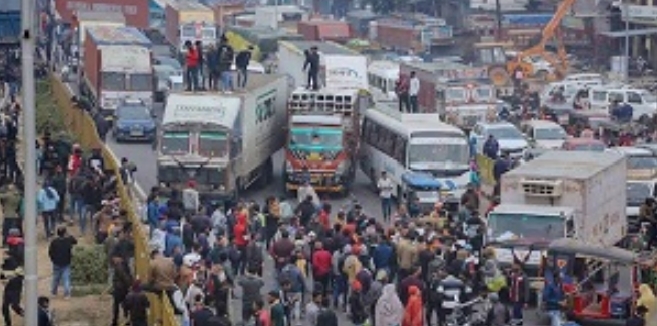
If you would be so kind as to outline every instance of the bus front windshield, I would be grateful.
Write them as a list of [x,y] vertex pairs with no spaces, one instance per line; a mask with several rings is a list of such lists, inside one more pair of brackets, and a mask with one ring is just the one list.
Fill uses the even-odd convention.
[[506,241],[519,239],[542,240],[552,241],[564,237],[565,224],[565,220],[562,216],[533,214],[527,213],[493,213],[488,216],[489,236],[495,241]]
[[460,166],[467,165],[469,153],[468,145],[464,142],[460,143],[426,142],[421,140],[419,143],[410,144],[408,152],[409,163],[411,167],[415,166],[438,163],[455,165],[455,168]]
[[339,151],[342,149],[343,131],[336,127],[318,127],[314,128],[310,127],[293,127],[290,131],[290,148],[294,150],[311,151]]

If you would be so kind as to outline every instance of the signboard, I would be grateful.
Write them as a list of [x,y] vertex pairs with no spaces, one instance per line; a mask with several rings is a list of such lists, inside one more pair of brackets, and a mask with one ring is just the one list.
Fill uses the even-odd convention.
[[[625,18],[636,18],[653,20],[657,19],[657,7],[653,6],[629,5],[623,5],[620,7],[622,14],[622,19],[625,20]],[[628,12],[625,11],[628,10]]]
[[236,97],[201,95],[181,94],[170,94],[162,122],[163,125],[181,123],[211,123],[229,128],[233,128],[235,119],[239,113],[241,103],[241,99]]
[[361,55],[324,55],[324,79],[326,87],[337,88],[365,89],[369,89],[369,85],[367,75],[367,58]]
[[486,68],[468,68],[466,69],[460,69],[450,70],[445,72],[445,77],[451,80],[471,80],[484,79],[488,79],[488,72]]

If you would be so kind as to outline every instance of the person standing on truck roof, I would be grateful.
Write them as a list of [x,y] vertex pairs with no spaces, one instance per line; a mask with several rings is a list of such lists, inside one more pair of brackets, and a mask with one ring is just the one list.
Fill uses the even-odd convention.
[[192,45],[191,41],[185,41],[185,47],[187,50],[185,57],[186,71],[187,87],[187,91],[198,91],[198,71],[199,57],[195,47]]
[[410,82],[408,78],[400,73],[399,78],[396,82],[395,89],[398,98],[399,104],[399,111],[404,113],[404,105],[407,112],[410,111],[410,103],[409,94]]
[[222,91],[228,93],[232,92],[234,90],[232,76],[231,67],[233,62],[234,56],[234,51],[232,47],[228,44],[228,40],[226,36],[222,35],[220,44],[219,49],[219,69],[221,77],[222,85]]
[[251,59],[253,47],[249,46],[247,49],[239,52],[235,60],[235,64],[237,71],[237,88],[245,88],[247,83],[248,75],[248,66]]
[[310,51],[305,51],[305,61],[302,70],[306,71],[307,68],[307,89],[317,90],[319,89],[318,80],[318,74],[319,70],[320,58],[317,46],[314,46],[310,48]]
[[392,206],[392,193],[394,189],[394,185],[391,179],[387,175],[387,171],[382,171],[381,176],[377,183],[377,187],[379,191],[381,202],[384,221],[389,222],[391,214]]
[[199,87],[201,91],[205,90],[205,79],[203,66],[204,68],[205,60],[203,50],[203,46],[201,41],[196,41],[195,44],[195,48],[198,55],[198,68],[197,75]]
[[411,113],[418,113],[418,96],[420,89],[420,82],[416,75],[416,71],[411,71],[410,76],[409,90],[410,110]]
[[216,44],[211,44],[208,52],[206,61],[209,73],[208,83],[209,89],[216,91],[219,89],[218,84],[220,78],[219,63],[219,51]]

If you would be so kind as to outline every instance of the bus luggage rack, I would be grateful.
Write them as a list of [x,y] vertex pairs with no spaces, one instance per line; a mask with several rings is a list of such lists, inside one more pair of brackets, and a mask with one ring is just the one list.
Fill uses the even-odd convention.
[[353,92],[336,90],[332,91],[318,91],[298,90],[292,93],[290,100],[288,102],[288,106],[291,111],[299,112],[306,111],[314,113],[323,112],[330,114],[335,114],[348,115],[354,111],[356,106],[357,95]]

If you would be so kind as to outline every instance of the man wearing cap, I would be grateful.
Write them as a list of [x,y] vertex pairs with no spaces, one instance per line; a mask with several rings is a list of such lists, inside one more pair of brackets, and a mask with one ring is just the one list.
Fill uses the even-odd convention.
[[305,51],[305,61],[302,70],[305,71],[307,70],[307,89],[317,90],[319,89],[318,78],[320,59],[317,46],[312,46],[309,51]]

